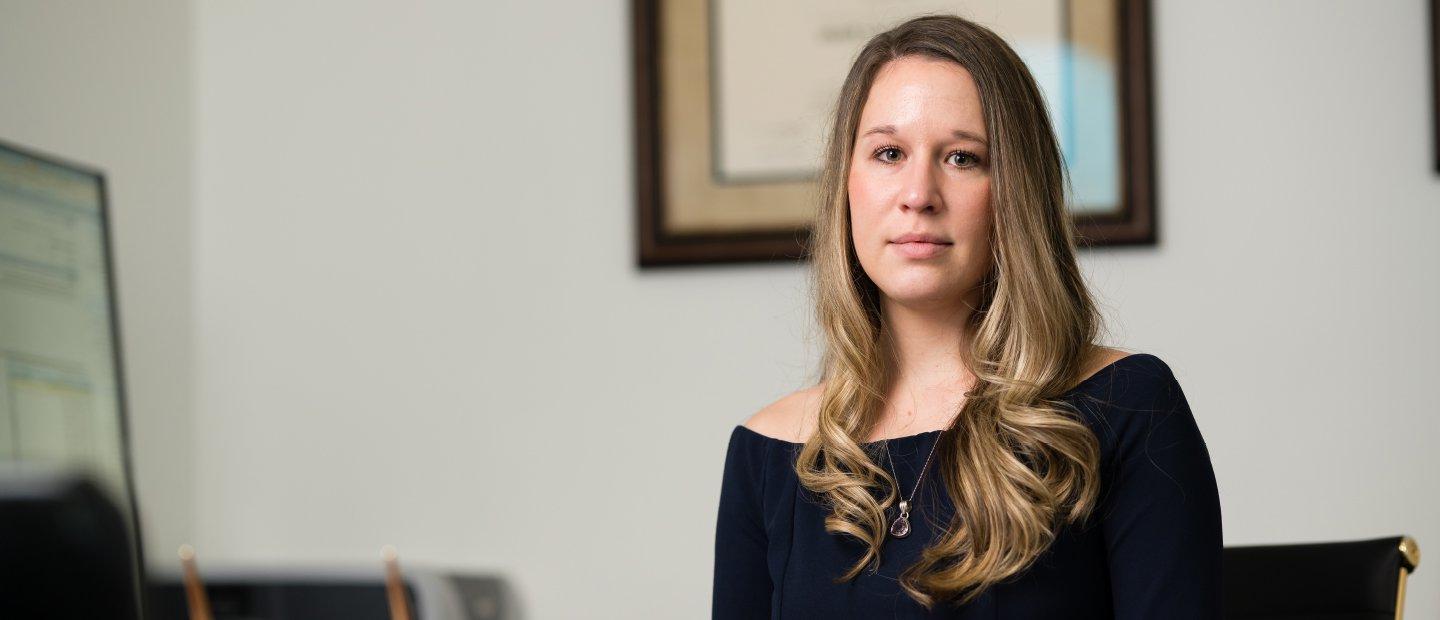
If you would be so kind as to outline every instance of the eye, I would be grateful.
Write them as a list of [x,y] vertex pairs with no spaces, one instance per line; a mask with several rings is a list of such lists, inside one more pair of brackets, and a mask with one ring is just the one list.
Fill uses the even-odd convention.
[[886,146],[877,150],[873,155],[880,158],[884,163],[893,163],[893,160],[890,160],[883,157],[883,153],[890,152],[899,153],[899,149],[893,146]]
[[954,151],[947,157],[947,161],[953,159],[957,156],[962,160],[968,159],[969,164],[961,163],[957,163],[956,166],[964,168],[979,164],[979,158],[975,154],[965,151]]

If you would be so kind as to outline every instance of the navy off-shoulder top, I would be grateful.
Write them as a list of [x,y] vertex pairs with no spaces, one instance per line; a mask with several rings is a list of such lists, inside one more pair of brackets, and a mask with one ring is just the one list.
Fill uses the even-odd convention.
[[[932,470],[918,492],[911,518],[912,532],[905,538],[886,537],[878,571],[867,570],[850,582],[832,583],[862,556],[863,545],[849,537],[824,530],[825,511],[817,496],[800,486],[793,467],[800,446],[737,426],[731,435],[723,473],[716,535],[712,608],[713,618],[795,618],[1120,619],[1220,618],[1222,530],[1218,491],[1208,451],[1181,389],[1170,368],[1154,354],[1131,354],[1100,370],[1060,397],[1077,408],[1101,444],[1101,501],[1088,523],[1066,526],[1031,567],[961,607],[941,603],[928,611],[902,592],[897,578],[954,515],[953,504]],[[888,440],[901,488],[908,493],[940,430]],[[879,454],[884,442],[864,444]]]

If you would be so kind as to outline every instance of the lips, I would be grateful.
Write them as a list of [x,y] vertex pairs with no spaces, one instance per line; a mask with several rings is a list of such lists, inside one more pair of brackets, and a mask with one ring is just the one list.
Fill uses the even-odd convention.
[[904,257],[915,259],[925,259],[934,257],[948,250],[954,243],[938,236],[921,233],[910,233],[897,238],[891,242],[891,246]]
[[954,243],[940,236],[924,233],[908,233],[897,238],[891,241],[891,243],[899,244],[914,243],[923,243],[943,245],[951,245]]

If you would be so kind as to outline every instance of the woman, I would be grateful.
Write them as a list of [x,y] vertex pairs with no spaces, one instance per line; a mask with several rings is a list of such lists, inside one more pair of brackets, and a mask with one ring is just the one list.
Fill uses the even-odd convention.
[[953,16],[924,16],[876,36],[861,51],[841,88],[820,184],[822,201],[811,248],[818,321],[826,336],[822,381],[767,406],[733,431],[727,453],[717,527],[713,613],[716,618],[1218,618],[1222,538],[1218,493],[1208,452],[1177,380],[1162,359],[1096,345],[1100,320],[1076,264],[1073,231],[1064,207],[1063,164],[1040,92],[1024,64],[1005,42],[981,26]]

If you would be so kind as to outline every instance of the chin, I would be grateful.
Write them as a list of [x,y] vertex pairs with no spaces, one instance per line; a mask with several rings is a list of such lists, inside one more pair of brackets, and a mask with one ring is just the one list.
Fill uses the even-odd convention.
[[923,305],[957,299],[960,294],[959,288],[948,282],[941,282],[931,278],[919,277],[902,279],[889,282],[885,285],[879,287],[886,297],[902,305]]

